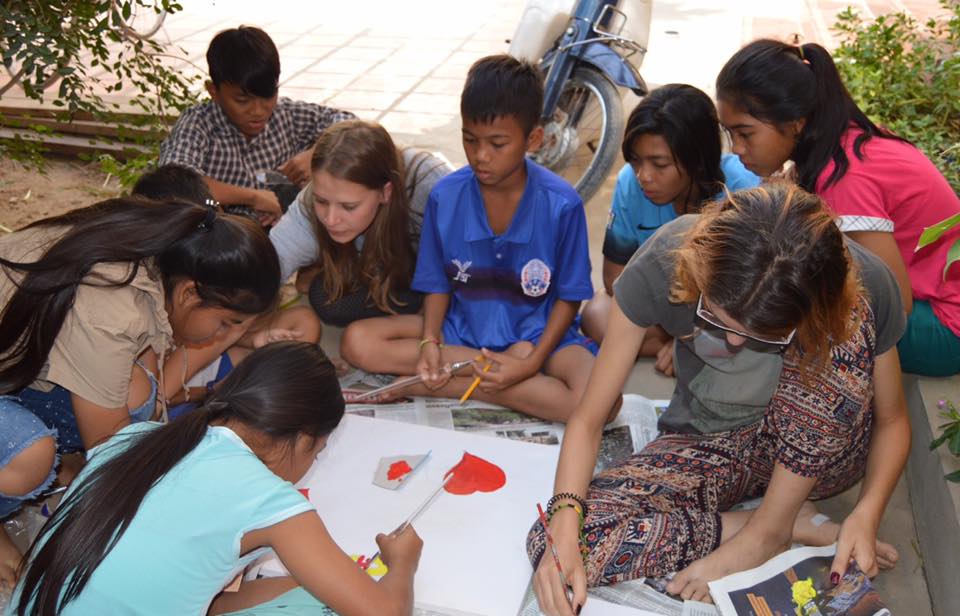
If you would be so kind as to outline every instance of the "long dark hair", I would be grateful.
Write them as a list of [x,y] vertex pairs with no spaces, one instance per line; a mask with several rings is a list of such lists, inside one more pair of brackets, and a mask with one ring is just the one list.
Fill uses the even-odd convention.
[[390,304],[400,304],[394,292],[407,290],[412,279],[415,260],[410,235],[409,195],[404,187],[405,172],[402,157],[389,134],[381,125],[358,120],[340,122],[325,130],[316,143],[311,160],[311,172],[325,171],[334,177],[358,184],[372,190],[381,190],[388,182],[392,187],[390,201],[379,206],[359,255],[352,243],[341,244],[334,241],[316,215],[313,204],[304,204],[305,213],[313,226],[319,242],[320,274],[329,303],[362,286],[369,290],[369,297],[381,311],[395,313]]
[[[60,227],[66,229],[35,262],[21,262],[0,258],[0,265],[17,287],[0,317],[0,393],[15,392],[32,383],[41,370],[81,284],[119,287],[129,284],[143,266],[155,268],[168,295],[179,280],[194,280],[203,303],[253,315],[272,307],[280,287],[279,259],[265,232],[258,225],[244,217],[220,214],[212,208],[176,201],[161,202],[129,197],[109,200],[30,224],[27,229]],[[93,271],[95,264],[115,262],[131,264],[125,277],[112,280]]]
[[637,140],[644,134],[661,135],[670,148],[675,162],[682,167],[691,180],[691,185],[697,188],[700,200],[709,199],[722,190],[724,178],[720,165],[721,157],[721,142],[719,122],[714,104],[704,92],[692,86],[684,84],[668,84],[654,90],[641,100],[631,113],[627,121],[622,148],[624,159],[629,162],[634,158],[633,149]]
[[855,329],[850,315],[861,291],[857,269],[846,248],[842,234],[823,201],[817,196],[785,182],[772,182],[758,188],[738,191],[704,207],[696,223],[677,252],[677,264],[670,295],[671,302],[694,304],[701,293],[750,330],[759,334],[784,335],[795,328],[797,342],[804,353],[804,365],[828,360],[831,346],[845,342]]
[[860,110],[845,87],[829,52],[818,44],[808,43],[798,46],[771,39],[760,39],[747,45],[733,55],[719,73],[716,83],[718,98],[760,120],[778,126],[804,118],[805,124],[791,156],[797,167],[799,185],[808,191],[815,192],[818,177],[830,160],[836,165],[824,185],[828,186],[840,180],[849,168],[849,162],[841,142],[842,135],[853,124],[863,132],[855,140],[853,150],[858,159],[863,160],[863,144],[873,137],[905,140],[877,126]]
[[115,437],[103,447],[120,447],[124,449],[85,476],[45,525],[24,558],[25,566],[16,614],[57,614],[83,591],[90,578],[132,522],[148,491],[200,443],[210,424],[237,423],[265,436],[271,444],[292,447],[299,435],[321,438],[333,431],[343,417],[344,403],[333,365],[315,344],[288,341],[271,344],[254,351],[246,360],[237,366],[199,409],[164,426],[127,437]]

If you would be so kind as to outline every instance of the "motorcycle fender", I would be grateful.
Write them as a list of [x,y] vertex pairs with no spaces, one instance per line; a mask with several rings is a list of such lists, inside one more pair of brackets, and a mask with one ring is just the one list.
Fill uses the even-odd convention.
[[617,85],[629,88],[640,96],[646,95],[649,90],[638,69],[607,45],[597,42],[584,45],[577,55],[578,59],[594,66],[608,77]]

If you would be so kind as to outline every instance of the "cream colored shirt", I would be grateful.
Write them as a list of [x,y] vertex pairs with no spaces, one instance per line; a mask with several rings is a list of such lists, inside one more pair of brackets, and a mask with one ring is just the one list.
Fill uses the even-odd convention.
[[[55,384],[92,403],[108,408],[124,407],[127,403],[132,368],[136,359],[150,347],[159,357],[172,346],[172,331],[166,311],[161,280],[151,260],[144,260],[130,284],[118,287],[104,285],[124,280],[134,265],[130,263],[102,263],[95,266],[78,287],[73,306],[68,312],[47,359],[32,388],[47,391]],[[64,232],[62,228],[42,227],[20,231],[0,237],[0,256],[15,262],[31,262],[37,260]],[[5,275],[0,275],[0,305],[6,306],[15,291],[15,281],[23,277],[19,271],[2,268]]]

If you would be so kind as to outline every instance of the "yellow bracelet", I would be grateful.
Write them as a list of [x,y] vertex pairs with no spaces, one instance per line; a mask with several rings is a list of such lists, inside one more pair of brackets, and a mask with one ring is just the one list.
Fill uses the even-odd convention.
[[428,343],[432,343],[437,345],[439,349],[442,349],[444,345],[440,340],[432,338],[425,338],[420,341],[419,348],[422,352],[423,347]]
[[564,502],[556,504],[552,507],[549,513],[549,517],[551,520],[553,516],[561,510],[569,508],[574,510],[578,515],[580,522],[580,526],[582,527],[585,521],[585,517],[584,512],[580,506],[573,502]]

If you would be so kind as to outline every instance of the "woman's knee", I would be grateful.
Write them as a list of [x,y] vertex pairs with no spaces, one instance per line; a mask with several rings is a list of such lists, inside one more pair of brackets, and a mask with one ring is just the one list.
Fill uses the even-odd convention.
[[526,542],[526,547],[528,558],[534,569],[538,567],[541,559],[545,551],[546,540],[543,526],[539,520],[535,520],[527,535]]
[[16,497],[21,496],[26,497],[45,486],[50,480],[56,461],[56,441],[52,435],[45,435],[39,437],[11,458],[7,464],[0,468],[0,492],[6,495]]
[[611,298],[604,290],[600,290],[595,295],[584,307],[581,314],[581,328],[584,334],[589,337],[598,342],[602,341],[606,329],[609,312],[611,304]]
[[369,322],[364,319],[350,324],[343,331],[340,344],[340,353],[342,358],[352,365],[361,368],[369,363],[370,352],[373,347],[371,343],[375,337]]
[[301,341],[315,343],[319,342],[322,332],[322,325],[320,319],[312,309],[303,306],[287,309],[281,312],[281,317],[284,327],[299,332]]

